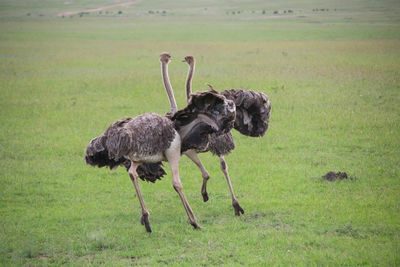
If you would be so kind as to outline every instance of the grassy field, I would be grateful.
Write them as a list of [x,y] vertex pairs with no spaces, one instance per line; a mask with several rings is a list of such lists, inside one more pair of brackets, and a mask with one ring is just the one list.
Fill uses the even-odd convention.
[[[344,265],[398,266],[400,262],[400,6],[398,1],[211,1],[142,1],[127,7],[118,7],[99,12],[57,17],[62,12],[85,10],[119,3],[111,0],[85,1],[22,1],[0,0],[0,266],[85,265],[89,266],[170,265],[180,266],[251,265],[333,266]],[[227,158],[233,185],[245,214],[239,217],[234,216],[227,184],[219,167],[219,159],[207,154],[199,155],[211,176],[208,187],[210,200],[204,204],[200,193],[202,175],[186,157],[182,158],[180,168],[184,191],[203,229],[195,232],[187,221],[187,217],[178,196],[172,187],[169,167],[167,177],[154,184],[140,182],[141,190],[151,216],[152,234],[148,234],[139,222],[140,208],[134,188],[124,169],[113,171],[88,167],[83,160],[86,144],[116,119],[148,112],[165,113],[170,108],[161,82],[158,54],[168,50],[174,57],[168,68],[179,107],[185,106],[184,84],[188,67],[180,59],[189,54],[196,56],[197,64],[193,86],[196,91],[207,89],[205,84],[210,83],[218,90],[234,88],[254,89],[268,94],[273,104],[269,130],[263,138],[250,138],[233,131],[237,148]],[[320,177],[329,171],[346,171],[352,179],[334,182],[325,181]]]

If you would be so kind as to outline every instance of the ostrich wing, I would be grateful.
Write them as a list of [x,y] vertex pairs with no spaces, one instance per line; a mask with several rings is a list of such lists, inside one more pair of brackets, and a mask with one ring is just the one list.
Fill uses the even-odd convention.
[[268,128],[268,124],[270,115],[271,105],[268,96],[262,93],[258,93],[251,90],[242,90],[232,89],[230,90],[226,90],[221,93],[223,95],[228,99],[233,100],[236,106],[236,117],[234,125],[234,128],[244,135],[255,137],[259,137],[264,135]]
[[233,127],[235,115],[235,109],[233,103],[225,98],[224,96],[212,91],[209,91],[192,94],[188,104],[184,109],[178,111],[172,118],[175,124],[175,128],[179,133],[181,137],[182,143],[181,147],[183,152],[190,149],[202,150],[206,149],[209,143],[209,135],[213,133],[219,135],[230,131]]

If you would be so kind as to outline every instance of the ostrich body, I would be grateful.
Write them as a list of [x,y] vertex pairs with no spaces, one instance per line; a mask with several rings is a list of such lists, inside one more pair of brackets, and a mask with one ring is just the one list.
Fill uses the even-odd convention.
[[[173,114],[171,118],[153,113],[146,113],[134,118],[125,118],[112,123],[103,134],[91,140],[86,150],[86,163],[98,167],[108,166],[112,168],[122,165],[129,161],[130,165],[128,171],[138,196],[142,211],[141,223],[145,225],[146,231],[151,232],[149,220],[149,212],[146,207],[141,194],[138,182],[139,175],[137,171],[139,166],[144,163],[157,163],[161,161],[168,161],[171,167],[172,175],[172,183],[182,202],[191,224],[196,230],[200,228],[191,208],[182,191],[182,185],[179,174],[179,160],[181,156],[183,145],[189,149],[197,149],[204,146],[209,134],[214,133],[221,134],[229,130],[233,127],[235,115],[235,107],[233,102],[211,91],[193,95],[186,108],[180,110]],[[168,64],[169,57],[162,53],[160,60],[163,65]],[[166,87],[168,95],[174,96],[170,84]],[[162,74],[164,78],[167,70],[164,66]],[[169,83],[168,78],[163,81]]]
[[[268,123],[270,111],[270,103],[268,97],[263,94],[248,90],[232,90],[224,90],[221,94],[227,98],[235,102],[236,108],[235,128],[243,134],[251,136],[263,136],[268,127]],[[185,154],[196,164],[202,173],[203,181],[201,192],[204,202],[208,201],[207,182],[210,177],[207,171],[197,155],[197,153],[211,151],[211,153],[218,156],[220,160],[220,167],[227,181],[230,191],[235,214],[240,217],[240,213],[244,214],[244,211],[236,198],[232,184],[229,176],[228,167],[224,156],[230,153],[235,147],[233,137],[230,131],[220,135],[210,134],[210,141],[208,149],[202,151],[194,150],[187,151]],[[186,82],[186,93],[188,102],[192,92],[191,86],[195,68],[195,60],[193,56],[186,56],[182,61],[187,63],[189,67]],[[210,86],[213,91],[214,89]]]

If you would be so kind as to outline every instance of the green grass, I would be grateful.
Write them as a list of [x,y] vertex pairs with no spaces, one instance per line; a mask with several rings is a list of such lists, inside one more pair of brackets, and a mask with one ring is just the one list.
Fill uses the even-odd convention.
[[[397,1],[275,1],[270,3],[263,1],[144,1],[132,6],[81,16],[57,17],[58,13],[109,5],[114,1],[1,1],[0,6],[0,223],[0,266],[21,265],[103,265],[112,266],[137,265],[296,265],[351,265],[396,266],[400,265],[400,119],[400,23],[398,16],[400,6]],[[163,51],[171,51],[170,76],[179,107],[185,105],[184,84],[187,66],[179,60],[190,53],[198,59],[193,86],[197,90],[206,90],[205,83],[211,83],[216,89],[249,88],[269,94],[272,104],[270,127],[265,137],[253,139],[234,132],[236,148],[226,159],[238,199],[246,213],[240,217],[234,217],[228,187],[219,168],[219,160],[209,154],[199,155],[211,175],[208,188],[211,200],[203,204],[200,192],[201,174],[187,158],[181,158],[180,170],[185,194],[204,230],[195,232],[190,226],[178,196],[172,187],[169,167],[167,177],[154,184],[140,182],[142,194],[151,214],[152,234],[147,234],[139,221],[140,208],[133,186],[123,168],[113,171],[88,167],[83,160],[85,148],[90,139],[100,134],[114,120],[147,112],[165,113],[170,108],[161,82],[158,54]],[[322,181],[321,176],[331,170],[347,172],[354,180],[332,182]],[[283,14],[290,8],[294,14]],[[330,10],[316,12],[314,8]]]

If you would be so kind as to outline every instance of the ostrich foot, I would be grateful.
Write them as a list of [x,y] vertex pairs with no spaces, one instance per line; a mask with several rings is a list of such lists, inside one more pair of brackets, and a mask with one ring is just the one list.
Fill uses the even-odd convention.
[[145,226],[147,232],[151,233],[152,232],[149,221],[149,216],[147,215],[143,215],[140,220],[141,224]]
[[200,230],[203,228],[201,227],[196,223],[198,222],[190,222],[190,224],[195,228],[193,229]]
[[233,208],[234,206],[235,214],[236,216],[240,216],[240,213],[244,214],[244,211],[237,200],[235,200],[232,202]]
[[206,203],[209,199],[208,194],[209,193],[206,192],[202,193],[204,203],[205,201]]

